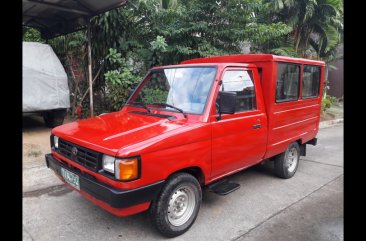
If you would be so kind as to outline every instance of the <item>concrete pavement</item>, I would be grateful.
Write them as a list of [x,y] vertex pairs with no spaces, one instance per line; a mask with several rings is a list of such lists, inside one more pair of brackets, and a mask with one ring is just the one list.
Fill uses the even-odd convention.
[[269,240],[273,241],[294,240],[323,241],[339,241],[344,240],[343,217],[343,213],[344,209],[343,204],[343,175],[318,189],[304,198],[274,215],[243,235],[234,240],[241,241],[248,241]]
[[[234,175],[231,179],[241,184],[241,188],[231,194],[221,197],[204,190],[203,203],[196,222],[189,231],[173,240],[316,240],[343,240],[343,124],[321,129],[317,146],[308,146],[307,156],[301,158],[299,169],[293,178],[285,180],[275,177],[272,172],[273,163],[269,163],[263,166],[252,168]],[[24,188],[26,178],[23,173],[23,240],[161,240],[165,239],[153,229],[149,222],[147,213],[142,213],[131,217],[121,218],[116,217],[106,212],[85,199],[80,195],[63,186],[57,178],[42,189],[38,189],[31,185]],[[44,169],[45,173],[49,170],[50,176],[54,175],[50,170]]]

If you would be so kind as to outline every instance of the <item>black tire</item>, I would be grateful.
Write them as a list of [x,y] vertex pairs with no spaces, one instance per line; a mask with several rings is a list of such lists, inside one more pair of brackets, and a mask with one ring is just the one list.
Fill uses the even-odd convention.
[[285,152],[282,153],[278,155],[274,158],[274,167],[275,173],[278,177],[286,179],[291,178],[296,173],[299,163],[300,154],[300,150],[299,146],[297,142],[292,142],[288,147]]
[[47,111],[43,113],[43,118],[46,126],[52,128],[63,124],[64,118],[66,115],[67,111],[65,109],[62,109],[58,110],[53,110]]
[[[195,177],[187,173],[175,173],[167,181],[157,199],[152,201],[150,208],[150,216],[153,226],[163,235],[170,238],[178,236],[184,233],[192,226],[196,219],[199,211],[202,199],[202,193],[200,184]],[[184,211],[181,216],[175,220],[173,216],[178,212],[169,212],[177,207],[179,212],[181,207]],[[186,207],[184,210],[184,206],[179,206],[184,204],[180,198],[183,198],[183,202],[187,196],[186,203]],[[183,221],[182,225],[173,225],[172,222],[178,222]],[[190,195],[183,196],[189,190]],[[190,204],[195,206],[190,208]],[[195,198],[189,198],[189,196],[194,197]],[[174,202],[178,199],[178,203]]]

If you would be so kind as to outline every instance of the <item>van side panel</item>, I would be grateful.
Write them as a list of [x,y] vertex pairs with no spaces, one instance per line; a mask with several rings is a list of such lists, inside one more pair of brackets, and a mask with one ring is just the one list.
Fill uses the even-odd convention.
[[265,105],[268,118],[268,133],[267,150],[265,154],[264,159],[272,157],[285,151],[288,145],[293,141],[300,140],[301,145],[317,136],[320,118],[321,100],[324,79],[324,66],[321,66],[321,75],[319,93],[318,98],[302,99],[301,93],[302,91],[302,77],[303,63],[295,61],[291,63],[298,63],[301,65],[300,80],[300,90],[299,99],[295,101],[276,103],[275,95],[276,91],[277,71],[277,61],[271,61],[255,62],[247,61],[244,63],[255,64],[257,67],[259,72],[261,72],[261,82]]
[[286,150],[287,146],[294,141],[299,140],[301,144],[306,142],[316,137],[319,129],[320,114],[321,108],[321,99],[324,79],[324,67],[321,65],[321,74],[319,92],[318,97],[307,99],[302,99],[301,93],[302,87],[302,78],[303,66],[301,66],[300,79],[300,90],[299,99],[295,101],[276,103],[275,99],[277,71],[277,62],[273,62],[272,80],[270,86],[271,87],[266,89],[271,91],[263,96],[270,98],[268,109],[270,111],[269,116],[269,127],[267,152],[265,158],[268,158],[281,153]]

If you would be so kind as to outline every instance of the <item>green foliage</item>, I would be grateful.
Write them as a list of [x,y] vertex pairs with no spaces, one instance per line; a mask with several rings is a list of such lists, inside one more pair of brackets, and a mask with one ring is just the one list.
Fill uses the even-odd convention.
[[157,36],[156,40],[150,42],[151,47],[152,51],[161,52],[166,52],[166,49],[168,45],[166,43],[165,38],[161,36]]
[[67,54],[67,53],[71,52],[74,56],[78,56],[82,57],[79,59],[84,59],[86,56],[86,32],[84,31],[79,31],[77,32],[71,33],[66,35],[60,36],[50,40],[49,43],[53,48],[56,53],[60,59],[65,59]]
[[[262,9],[261,1],[255,0],[251,0],[241,1],[237,0],[227,1],[217,1],[213,0],[201,1],[195,1],[181,1],[179,5],[173,9],[164,9],[159,11],[153,15],[154,19],[152,28],[157,34],[165,37],[168,45],[167,51],[162,54],[162,64],[166,64],[179,63],[180,61],[192,58],[241,53],[241,46],[243,41],[249,41],[255,45],[273,38],[287,34],[290,30],[287,25],[279,23],[271,24],[256,23],[256,16]],[[257,34],[259,27],[263,33]]]
[[327,98],[323,98],[322,101],[321,105],[322,107],[322,111],[325,111],[330,108],[332,104],[331,105],[331,101]]
[[[266,4],[273,10],[268,12],[266,16],[271,21],[274,19],[288,23],[292,30],[286,41],[291,43],[296,55],[300,55],[301,57],[322,59],[327,62],[330,62],[338,58],[337,53],[337,47],[343,40],[343,4],[342,0],[274,0],[265,0]],[[283,47],[281,42],[279,46],[275,46],[276,50],[277,51]]]
[[108,55],[106,57],[110,63],[115,64],[122,65],[124,61],[123,60],[121,57],[121,53],[118,53],[116,49],[114,49],[110,48],[109,51]]
[[108,110],[115,111],[120,110],[124,104],[127,100],[129,96],[130,91],[137,85],[140,80],[140,77],[134,74],[131,66],[127,63],[125,59],[120,56],[122,55],[115,50],[111,48],[106,58],[109,63],[114,65],[117,68],[106,71],[104,75],[106,82],[106,87],[108,91],[108,97],[110,105]]
[[338,101],[336,97],[334,96],[329,96],[329,95],[325,98],[330,99],[328,100],[332,103],[330,104],[336,104]]
[[330,107],[338,102],[337,98],[335,96],[331,96],[327,95],[326,98],[322,98],[322,104],[321,102],[322,111],[325,111],[330,108]]
[[175,8],[177,5],[178,1],[176,0],[161,0],[161,8],[164,9]]
[[293,47],[289,46],[284,46],[286,47],[281,47],[272,49],[271,52],[271,53],[282,56],[296,57],[300,57],[298,53]]
[[43,43],[44,41],[41,36],[40,32],[36,29],[28,27],[23,27],[23,41],[30,42],[39,42]]

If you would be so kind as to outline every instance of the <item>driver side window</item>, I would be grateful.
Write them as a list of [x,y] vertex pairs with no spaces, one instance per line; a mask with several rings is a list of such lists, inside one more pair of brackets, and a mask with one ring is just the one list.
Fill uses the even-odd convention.
[[[255,91],[252,72],[247,70],[226,70],[223,76],[222,83],[219,91],[224,91],[235,92],[237,95],[235,112],[240,112],[252,110],[256,110],[256,100]],[[219,97],[216,103],[218,103]]]

